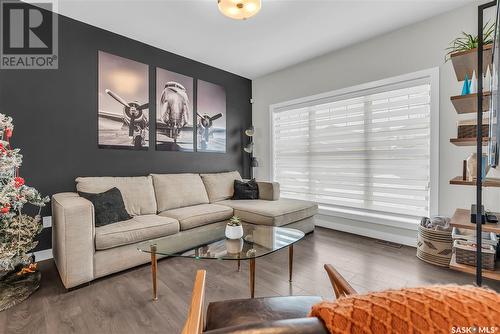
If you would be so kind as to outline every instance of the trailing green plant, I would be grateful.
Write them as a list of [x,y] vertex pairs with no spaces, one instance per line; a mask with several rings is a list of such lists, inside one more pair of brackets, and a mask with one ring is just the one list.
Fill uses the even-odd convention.
[[[462,31],[462,34],[451,42],[450,41],[450,46],[446,48],[445,62],[451,59],[451,54],[458,52],[471,50],[478,47],[479,39],[478,35],[473,35]],[[493,43],[495,28],[495,24],[488,22],[483,26],[483,44],[485,45]]]
[[240,226],[241,224],[241,219],[239,217],[235,216],[234,216],[232,217],[231,217],[227,225],[232,226]]

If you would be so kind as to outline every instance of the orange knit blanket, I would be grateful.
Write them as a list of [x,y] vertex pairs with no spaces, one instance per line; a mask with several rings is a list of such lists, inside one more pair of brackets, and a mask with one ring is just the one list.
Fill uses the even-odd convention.
[[379,333],[453,333],[500,333],[500,294],[488,289],[471,286],[444,285],[416,288],[411,288],[372,293],[363,295],[354,295],[339,299],[334,302],[322,302],[313,306],[310,315],[322,319],[330,333],[354,333],[358,334]]

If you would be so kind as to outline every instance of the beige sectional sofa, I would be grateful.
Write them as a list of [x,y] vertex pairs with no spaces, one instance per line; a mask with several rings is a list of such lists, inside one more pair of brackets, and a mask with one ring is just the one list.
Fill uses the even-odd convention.
[[259,200],[232,200],[234,179],[242,180],[238,172],[208,174],[152,174],[148,176],[132,177],[80,177],[76,179],[77,192],[100,193],[116,187],[121,191],[126,209],[132,218],[128,220],[95,228],[93,204],[76,193],[60,193],[52,196],[53,229],[52,238],[53,255],[63,283],[66,288],[74,287],[91,281],[97,278],[148,262],[150,258],[137,250],[137,243],[161,237],[171,238],[172,248],[176,251],[182,251],[204,243],[199,237],[204,230],[208,236],[214,227],[223,225],[235,214],[248,223],[293,227],[308,233],[314,230],[314,216],[317,211],[317,205],[310,202],[279,198],[279,183],[259,182]]

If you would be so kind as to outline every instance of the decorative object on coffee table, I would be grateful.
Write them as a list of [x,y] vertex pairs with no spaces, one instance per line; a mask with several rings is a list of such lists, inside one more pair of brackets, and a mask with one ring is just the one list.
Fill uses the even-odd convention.
[[231,239],[239,239],[243,237],[243,227],[242,227],[240,218],[236,216],[233,216],[229,221],[226,226],[225,233],[226,238]]
[[[26,299],[39,287],[41,276],[34,261],[34,257],[27,253],[35,248],[38,242],[33,239],[43,230],[40,215],[40,210],[48,201],[48,197],[42,197],[36,189],[27,186],[24,179],[19,176],[19,168],[22,162],[22,156],[19,149],[13,149],[10,144],[10,140],[14,128],[11,117],[0,113],[0,312]],[[38,207],[38,214],[33,217],[22,213],[23,206],[28,203]]]
[[227,251],[230,254],[238,254],[242,251],[244,242],[242,238],[237,238],[239,239],[226,239],[225,244]]

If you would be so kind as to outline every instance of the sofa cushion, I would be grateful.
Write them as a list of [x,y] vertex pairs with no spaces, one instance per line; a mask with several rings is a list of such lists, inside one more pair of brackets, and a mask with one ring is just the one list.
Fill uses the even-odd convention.
[[228,219],[232,217],[233,213],[233,209],[226,206],[215,204],[203,204],[169,210],[159,213],[160,216],[173,218],[179,221],[181,230],[188,230],[200,226]]
[[284,199],[282,198],[276,201],[258,200],[227,200],[216,203],[234,208],[234,215],[239,217],[244,221],[256,224],[280,226],[286,225],[312,216],[317,213],[317,204],[306,201],[291,199]]
[[179,222],[172,218],[155,215],[142,215],[138,216],[135,216],[131,219],[100,227],[95,228],[95,241],[97,250],[102,250],[152,239],[174,234],[179,232]]
[[234,191],[234,180],[242,180],[240,173],[237,170],[232,172],[218,173],[204,174],[200,174],[207,191],[210,203],[212,203],[232,198]]
[[131,215],[136,215],[157,214],[157,209],[156,202],[152,179],[150,176],[139,176],[137,177],[79,177],[75,180],[77,183],[76,187],[78,192],[95,193],[102,193],[114,187],[118,188],[122,194],[126,210]]
[[259,199],[259,188],[257,183],[254,178],[250,180],[246,181],[234,180],[234,193],[231,199],[235,200],[252,199]]
[[88,200],[93,204],[95,216],[95,227],[103,226],[132,218],[126,210],[120,190],[114,187],[105,192],[95,194],[91,193],[79,192],[80,196]]
[[150,174],[152,175],[158,210],[160,212],[167,210],[201,204],[205,204],[209,203],[207,192],[200,176],[197,174],[183,173],[185,174]]

